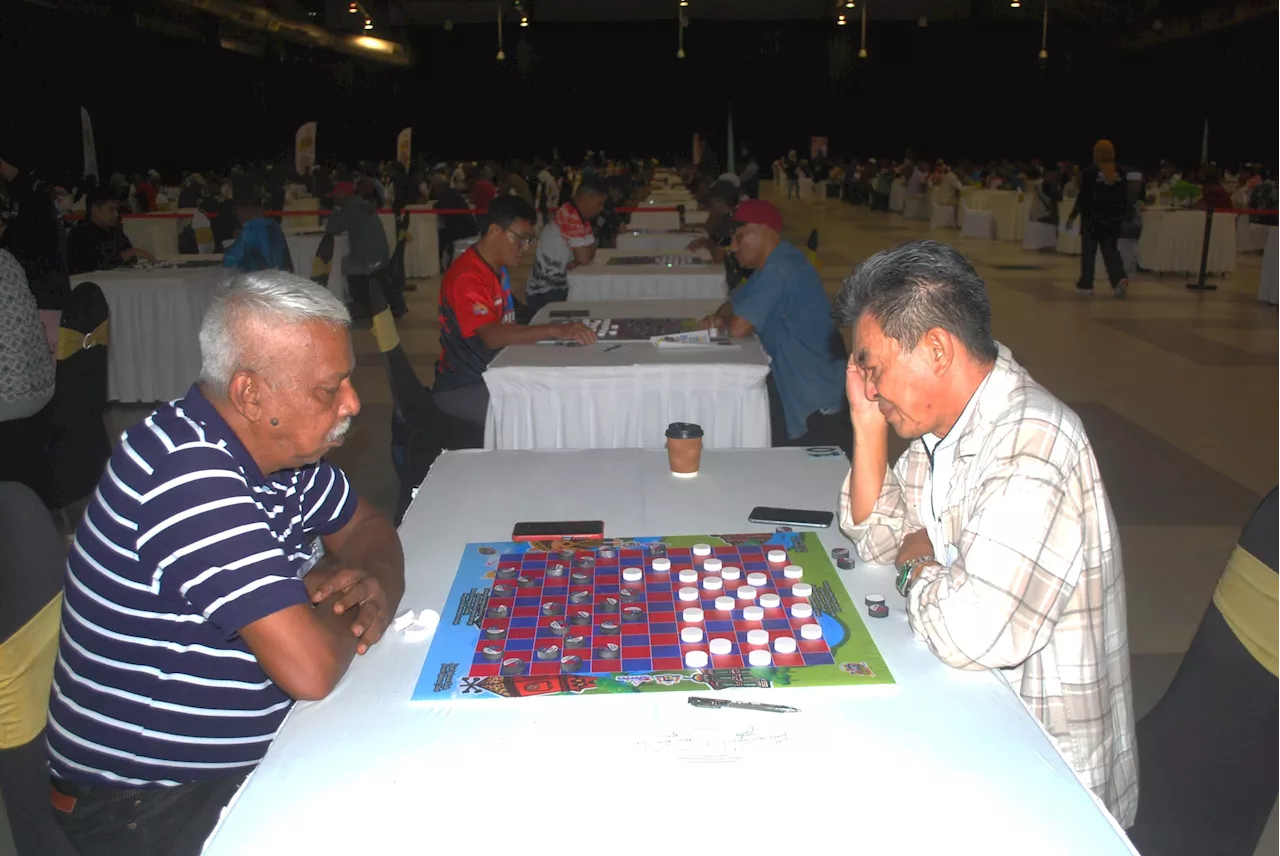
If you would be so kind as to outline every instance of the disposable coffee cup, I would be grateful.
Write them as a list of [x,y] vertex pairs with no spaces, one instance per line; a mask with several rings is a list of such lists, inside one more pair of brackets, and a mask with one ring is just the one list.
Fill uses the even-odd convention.
[[698,424],[677,422],[669,424],[666,433],[666,445],[668,453],[670,470],[673,475],[680,478],[694,478],[698,474],[704,434],[703,429]]

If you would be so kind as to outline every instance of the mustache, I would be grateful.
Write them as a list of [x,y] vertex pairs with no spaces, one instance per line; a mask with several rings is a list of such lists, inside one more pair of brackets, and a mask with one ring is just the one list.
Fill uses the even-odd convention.
[[346,434],[350,427],[352,422],[351,417],[346,417],[340,422],[326,435],[325,442],[330,443],[338,441]]

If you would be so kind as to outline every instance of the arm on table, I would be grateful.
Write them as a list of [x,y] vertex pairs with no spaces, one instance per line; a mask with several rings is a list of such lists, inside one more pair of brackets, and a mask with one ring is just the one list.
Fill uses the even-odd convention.
[[581,323],[524,325],[493,322],[477,328],[476,333],[489,350],[497,350],[511,345],[532,344],[547,340],[574,341],[583,345],[595,344],[597,337],[593,331]]
[[1081,502],[1067,490],[1071,480],[1050,463],[1023,454],[999,466],[984,479],[974,503],[977,512],[960,535],[959,556],[949,567],[927,566],[909,592],[908,614],[912,628],[923,636],[936,656],[953,667],[973,670],[1017,666],[1046,645],[1074,589],[1082,561]]
[[732,300],[726,300],[716,311],[700,320],[699,329],[709,329],[713,328],[726,330],[731,337],[742,338],[751,335],[755,329],[750,321],[734,313]]
[[595,257],[597,244],[593,243],[584,246],[578,246],[570,247],[574,257],[574,261],[577,265],[582,266],[591,264]]
[[240,634],[268,676],[289,696],[298,700],[316,700],[324,698],[332,691],[348,668],[360,641],[351,626],[360,618],[360,608],[336,611],[336,602],[344,593],[340,592],[313,608],[304,604],[296,604],[255,621],[240,630]]

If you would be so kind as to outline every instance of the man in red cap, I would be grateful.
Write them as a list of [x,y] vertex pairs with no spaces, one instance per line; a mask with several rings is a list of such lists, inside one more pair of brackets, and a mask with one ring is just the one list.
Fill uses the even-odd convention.
[[833,320],[831,305],[817,273],[801,250],[782,238],[782,217],[776,206],[763,200],[748,199],[737,206],[732,216],[733,236],[731,248],[742,268],[755,271],[714,314],[702,320],[702,326],[725,329],[736,338],[756,333],[772,362],[769,378],[773,445],[838,446],[850,455],[853,434],[848,416],[843,377],[847,354]]

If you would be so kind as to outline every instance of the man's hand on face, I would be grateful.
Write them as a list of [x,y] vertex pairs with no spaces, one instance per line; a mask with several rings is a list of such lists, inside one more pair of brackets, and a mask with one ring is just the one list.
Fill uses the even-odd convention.
[[846,390],[850,406],[852,422],[856,428],[860,426],[867,428],[887,425],[886,421],[876,401],[870,400],[866,397],[866,371],[851,360],[847,365],[846,382]]
[[391,620],[388,597],[379,580],[363,570],[343,567],[335,563],[315,568],[304,577],[304,583],[313,604],[320,604],[329,598],[338,595],[333,604],[334,613],[341,614],[354,607],[359,607],[359,615],[351,627],[353,634],[359,638],[357,653],[362,654],[379,641]]

